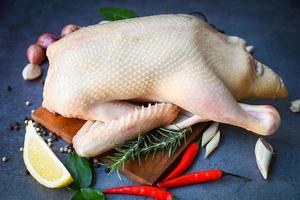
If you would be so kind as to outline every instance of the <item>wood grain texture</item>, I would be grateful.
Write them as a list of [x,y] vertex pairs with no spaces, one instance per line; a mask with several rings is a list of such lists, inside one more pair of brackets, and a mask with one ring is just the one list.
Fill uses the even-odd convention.
[[[189,144],[198,139],[209,123],[205,123],[193,127],[193,131],[191,133],[187,133],[186,138],[186,142],[181,145],[181,146],[172,156],[168,157],[167,153],[159,152],[153,159],[151,154],[146,158],[142,157],[140,161],[136,160],[130,160],[125,163],[124,169],[120,169],[120,172],[129,178],[141,184],[152,185],[164,176],[169,171],[172,166],[180,157],[180,156]],[[32,115],[33,120],[41,124],[49,130],[55,133],[68,143],[71,143],[74,136],[77,132],[83,125],[85,122],[84,120],[67,118],[57,115],[53,114],[43,107],[39,107]],[[106,156],[114,152],[108,152],[98,156],[99,160],[103,163],[107,164],[111,162]]]

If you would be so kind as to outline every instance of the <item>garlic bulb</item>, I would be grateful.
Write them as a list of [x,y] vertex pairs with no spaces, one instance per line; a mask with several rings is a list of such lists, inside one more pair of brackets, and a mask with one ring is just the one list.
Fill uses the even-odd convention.
[[41,74],[41,67],[38,65],[32,64],[30,63],[26,65],[22,72],[22,77],[23,75],[24,80],[32,80],[38,78]]
[[273,152],[273,149],[271,145],[261,138],[259,138],[256,143],[255,150],[256,161],[259,169],[264,179],[267,179],[268,171],[272,156]]

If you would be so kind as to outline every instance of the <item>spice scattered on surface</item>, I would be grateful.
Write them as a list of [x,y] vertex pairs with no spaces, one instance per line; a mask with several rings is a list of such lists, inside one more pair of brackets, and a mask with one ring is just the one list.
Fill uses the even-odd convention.
[[93,158],[93,166],[96,168],[100,167],[99,166],[99,162],[97,158]]
[[9,125],[9,129],[12,130],[14,130],[14,126],[13,125]]
[[20,126],[19,122],[14,122],[13,124],[9,125],[9,129],[12,130],[16,130],[17,132],[20,128]]
[[20,147],[19,151],[22,152],[23,152],[23,147]]
[[9,159],[5,156],[3,158],[2,156],[2,161],[5,162]]
[[60,147],[59,151],[62,153],[64,153],[64,148],[62,147]]
[[69,154],[73,153],[72,152],[72,149],[68,149],[67,152]]
[[47,143],[48,147],[52,147],[53,145],[53,143],[51,142],[49,142]]
[[12,89],[13,88],[9,85],[7,85],[5,89],[7,90],[5,91],[11,91]]
[[104,169],[105,173],[109,173],[110,171],[110,169],[106,167]]
[[32,105],[31,104],[31,102],[27,100],[26,102],[25,100],[25,105],[28,106]]
[[35,112],[34,108],[32,111],[31,109],[31,113],[34,113]]
[[93,164],[94,168],[98,168],[99,167],[98,163],[95,163]]
[[25,175],[29,175],[30,174],[28,170],[26,168],[25,170]]
[[50,136],[54,142],[55,141],[57,140],[57,136],[54,134],[51,136]]
[[53,142],[53,139],[52,138],[48,138],[47,140],[48,144],[49,142]]

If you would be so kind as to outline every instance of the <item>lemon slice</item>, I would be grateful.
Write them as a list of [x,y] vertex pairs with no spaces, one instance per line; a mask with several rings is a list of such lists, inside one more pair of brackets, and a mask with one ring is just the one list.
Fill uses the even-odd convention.
[[66,186],[72,182],[73,180],[70,174],[53,152],[47,145],[43,139],[43,138],[38,135],[31,121],[30,120],[26,128],[26,132],[24,145],[23,158],[27,169],[30,173],[35,179],[37,181],[41,184],[49,188],[58,188]]

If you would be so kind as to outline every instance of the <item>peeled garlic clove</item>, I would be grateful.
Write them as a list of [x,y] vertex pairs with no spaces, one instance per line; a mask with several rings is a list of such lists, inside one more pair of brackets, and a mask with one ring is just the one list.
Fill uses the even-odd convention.
[[24,80],[32,80],[38,78],[41,74],[41,67],[39,65],[35,65],[35,64],[30,63],[26,65],[22,72],[22,77],[23,75]]
[[217,133],[210,141],[207,145],[206,148],[205,158],[207,158],[213,151],[218,145],[220,140],[220,131],[217,132]]
[[255,150],[256,161],[259,169],[264,179],[267,179],[268,171],[272,156],[273,152],[273,149],[271,145],[261,138],[259,138],[256,143]]
[[111,21],[104,20],[102,21],[101,21],[97,24],[104,24],[109,22]]
[[252,53],[254,50],[254,46],[250,45],[245,48],[245,49],[248,53]]
[[203,134],[202,137],[201,145],[202,147],[208,143],[215,135],[217,132],[219,127],[219,123],[217,122],[213,122],[206,130]]
[[290,110],[293,112],[300,112],[300,99],[298,99],[291,102]]

